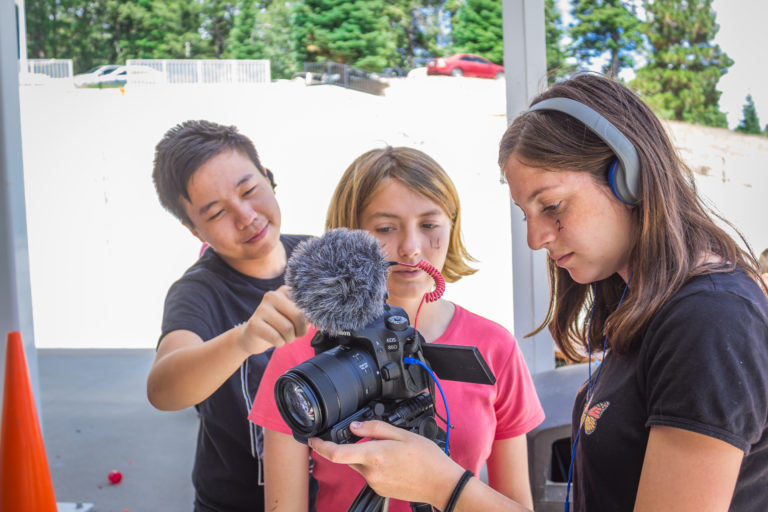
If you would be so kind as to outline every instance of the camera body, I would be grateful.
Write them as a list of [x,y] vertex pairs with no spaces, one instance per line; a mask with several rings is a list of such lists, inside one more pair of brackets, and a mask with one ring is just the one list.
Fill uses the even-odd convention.
[[378,419],[431,436],[436,435],[439,429],[434,421],[434,402],[431,394],[424,391],[431,385],[427,370],[416,364],[407,365],[404,360],[407,356],[423,361],[424,338],[410,324],[406,312],[400,307],[387,305],[381,315],[365,327],[332,335],[322,331],[317,332],[311,342],[316,356],[289,370],[277,380],[275,387],[276,403],[283,418],[291,428],[296,439],[305,443],[309,437],[318,437],[340,443],[353,442],[359,439],[348,430],[350,422]]

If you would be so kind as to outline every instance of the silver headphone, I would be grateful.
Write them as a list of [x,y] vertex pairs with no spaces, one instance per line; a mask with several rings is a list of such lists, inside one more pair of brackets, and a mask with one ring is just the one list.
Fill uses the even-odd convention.
[[562,112],[580,121],[609,146],[616,156],[608,171],[608,179],[610,187],[618,199],[627,204],[634,205],[638,203],[640,183],[639,162],[637,152],[633,144],[616,127],[590,107],[572,99],[559,97],[546,99],[530,107],[529,111],[542,110],[550,110]]

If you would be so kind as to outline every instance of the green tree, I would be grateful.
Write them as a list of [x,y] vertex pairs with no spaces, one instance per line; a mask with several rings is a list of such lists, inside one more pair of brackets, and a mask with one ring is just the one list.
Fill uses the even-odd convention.
[[458,9],[456,16],[452,23],[453,47],[455,51],[471,53],[481,55],[498,64],[503,64],[503,36],[501,0],[466,0]]
[[257,29],[259,13],[259,2],[255,0],[242,0],[238,3],[237,11],[232,28],[228,37],[226,49],[226,56],[230,58],[239,59],[253,59],[262,58],[264,53],[264,45],[262,40],[258,36]]
[[201,32],[201,28],[203,24],[203,10],[204,4],[200,2],[191,2],[187,0],[152,0],[152,9],[153,15],[150,21],[150,38],[157,43],[154,49],[154,58],[182,59],[187,58],[207,58],[212,56],[210,41],[203,38]]
[[270,3],[257,19],[257,25],[260,29],[259,33],[263,43],[263,58],[270,60],[272,78],[290,78],[300,68],[292,29],[294,13],[291,1],[279,0]]
[[420,57],[422,58],[440,56],[444,55],[448,49],[451,38],[450,21],[455,15],[462,2],[461,0],[404,0],[410,7],[410,21],[407,29],[408,31],[409,44],[404,46],[405,64],[409,67],[416,64],[414,58]]
[[204,0],[203,4],[202,14],[203,18],[202,29],[207,39],[209,39],[213,58],[220,58],[225,53],[226,43],[230,32],[233,26],[236,9],[236,2],[229,0]]
[[104,29],[104,38],[109,41],[110,53],[109,62],[124,63],[127,58],[154,58],[159,41],[152,37],[153,0],[139,0],[132,2],[124,2],[120,0],[105,0],[104,5],[104,10],[101,16]]
[[111,38],[103,20],[105,7],[103,0],[86,3],[82,0],[59,0],[55,2],[43,0],[28,0],[25,4],[25,10],[27,34],[27,50],[29,58],[71,58],[76,73],[97,65],[115,61]]
[[365,69],[378,70],[397,61],[397,36],[391,32],[388,16],[389,10],[389,2],[382,0],[305,0],[297,6],[294,24],[298,56],[303,61],[318,62],[327,60],[351,65]]
[[551,86],[558,78],[566,76],[573,71],[573,66],[566,62],[567,54],[561,44],[562,37],[564,32],[561,14],[556,4],[556,0],[545,0],[546,55],[548,82]]
[[445,54],[451,40],[450,20],[454,17],[463,0],[395,0],[390,3],[397,8],[390,11],[389,16],[391,29],[398,34],[397,47],[401,65],[409,68],[414,66],[430,57],[441,56]]
[[646,32],[650,47],[646,65],[637,71],[636,76],[631,85],[659,115],[665,118],[718,127],[727,127],[727,118],[719,109],[720,92],[716,89],[717,83],[733,62],[713,41],[719,29],[710,0],[691,0],[683,2],[676,0],[646,0],[644,7],[648,17]]
[[749,134],[761,134],[760,124],[755,105],[751,94],[748,94],[746,98],[746,102],[742,109],[743,117],[740,123],[735,129],[737,132]]
[[578,59],[591,64],[593,59],[608,55],[608,61],[602,72],[612,77],[617,77],[621,69],[634,66],[633,54],[643,43],[641,30],[642,22],[638,19],[633,6],[621,0],[577,0],[572,11],[575,22],[569,31],[574,41],[573,52]]

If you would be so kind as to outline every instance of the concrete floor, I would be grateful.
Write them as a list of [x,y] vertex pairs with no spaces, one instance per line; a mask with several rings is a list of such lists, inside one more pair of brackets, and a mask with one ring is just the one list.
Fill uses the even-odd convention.
[[[38,349],[38,356],[43,432],[51,475],[58,503],[75,503],[81,502],[93,504],[92,512],[188,512],[192,511],[193,491],[190,479],[198,423],[196,411],[192,408],[176,412],[156,411],[147,401],[145,387],[147,373],[154,356],[154,349]],[[124,479],[117,485],[109,484],[108,473],[112,470],[120,471]]]

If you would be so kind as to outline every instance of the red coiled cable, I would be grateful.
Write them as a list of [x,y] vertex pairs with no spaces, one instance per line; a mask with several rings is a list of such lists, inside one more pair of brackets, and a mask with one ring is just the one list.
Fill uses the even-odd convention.
[[409,264],[398,262],[396,263],[399,265],[411,268],[418,268],[422,270],[432,277],[435,284],[435,289],[432,291],[424,294],[417,310],[416,317],[414,320],[414,328],[417,328],[418,317],[422,306],[424,302],[433,302],[440,298],[445,293],[445,281],[440,271],[427,261],[422,259],[417,264]]

